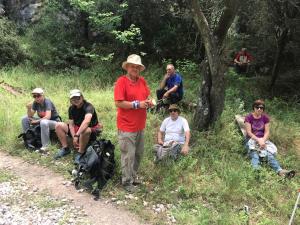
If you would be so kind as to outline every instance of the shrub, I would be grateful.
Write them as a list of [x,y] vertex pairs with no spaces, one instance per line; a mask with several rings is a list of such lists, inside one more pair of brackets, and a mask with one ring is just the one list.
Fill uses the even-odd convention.
[[9,65],[16,65],[24,60],[25,60],[26,56],[24,49],[22,48],[20,43],[17,37],[15,28],[13,23],[10,22],[4,18],[0,18],[0,66]]

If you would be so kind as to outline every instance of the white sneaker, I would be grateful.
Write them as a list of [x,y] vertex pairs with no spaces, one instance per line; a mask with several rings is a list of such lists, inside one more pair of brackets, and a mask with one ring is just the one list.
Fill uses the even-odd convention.
[[48,146],[44,146],[40,148],[39,151],[41,153],[47,153],[48,149],[49,150]]

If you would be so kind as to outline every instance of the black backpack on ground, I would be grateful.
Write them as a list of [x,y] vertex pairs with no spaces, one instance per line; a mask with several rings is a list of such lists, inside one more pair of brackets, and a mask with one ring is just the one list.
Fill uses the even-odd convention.
[[[106,184],[109,179],[111,179],[114,174],[115,170],[115,166],[114,151],[115,147],[110,140],[101,139],[95,141],[92,145],[88,147],[84,155],[81,156],[79,160],[79,164],[75,165],[75,169],[71,172],[74,177],[73,181],[76,188],[80,188],[81,185],[88,189],[95,197],[95,199],[98,199],[100,195],[100,192]],[[95,188],[92,186],[96,183],[97,184]]]
[[23,137],[25,147],[30,150],[33,150],[38,149],[42,147],[41,138],[41,129],[40,125],[36,125],[34,126],[30,126],[25,132],[20,134],[18,137],[19,138]]

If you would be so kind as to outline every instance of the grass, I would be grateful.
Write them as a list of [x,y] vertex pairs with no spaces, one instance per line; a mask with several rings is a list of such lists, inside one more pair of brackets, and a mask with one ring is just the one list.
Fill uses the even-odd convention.
[[1,170],[0,173],[0,183],[7,182],[14,180],[15,180],[15,176],[9,172],[5,170]]
[[[228,87],[226,93],[225,109],[219,121],[208,132],[199,132],[192,129],[192,147],[191,154],[175,162],[168,162],[157,164],[153,163],[152,146],[154,142],[156,131],[164,117],[160,115],[148,114],[146,133],[145,153],[139,174],[144,178],[145,183],[138,194],[139,201],[128,201],[127,207],[140,215],[145,219],[156,224],[167,224],[165,213],[155,215],[151,209],[154,204],[171,204],[176,206],[169,211],[176,219],[178,224],[286,224],[295,202],[300,181],[299,176],[290,181],[281,179],[267,167],[262,169],[259,176],[253,171],[248,160],[245,156],[241,136],[234,121],[234,114],[245,114],[251,111],[252,100],[262,97],[267,97],[267,93],[263,93],[262,78],[252,78],[240,77],[231,71],[227,76]],[[115,123],[116,111],[113,101],[113,83],[121,72],[108,70],[109,66],[100,65],[97,69],[54,74],[36,71],[30,67],[16,67],[0,71],[0,79],[14,86],[22,88],[25,94],[15,97],[0,88],[0,95],[2,100],[0,104],[0,147],[14,155],[21,156],[26,160],[46,166],[67,176],[67,170],[73,167],[71,155],[55,163],[52,159],[59,145],[52,145],[50,152],[50,157],[44,157],[36,153],[31,153],[23,149],[21,141],[15,139],[20,131],[20,117],[25,114],[25,104],[31,100],[30,91],[35,87],[39,86],[44,88],[48,97],[54,102],[63,119],[67,119],[67,110],[69,105],[68,96],[69,89],[78,88],[82,90],[87,100],[93,103],[104,126],[103,137],[112,140],[116,145],[117,173],[103,192],[104,196],[109,197],[113,193],[119,199],[124,199],[125,193],[119,186],[120,175],[120,155],[117,143],[116,127]],[[279,149],[278,159],[284,168],[291,168],[300,171],[300,166],[293,140],[300,135],[299,102],[287,102],[278,98],[272,99],[266,98],[267,112],[272,116],[271,137]],[[186,101],[192,101],[196,98],[197,88],[199,76],[192,72],[185,71],[184,76],[186,91]],[[153,96],[163,71],[157,66],[148,66],[144,75],[152,90]],[[182,115],[191,121],[192,117],[191,112],[183,111]],[[251,214],[247,215],[243,209],[245,205],[249,206]],[[300,216],[296,215],[295,224],[300,223]],[[150,202],[148,207],[143,207],[143,201]]]

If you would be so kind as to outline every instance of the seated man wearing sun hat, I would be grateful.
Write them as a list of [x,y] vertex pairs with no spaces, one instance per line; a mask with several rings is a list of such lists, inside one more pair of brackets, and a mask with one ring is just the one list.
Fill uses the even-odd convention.
[[158,133],[158,144],[154,145],[154,151],[156,155],[156,161],[161,160],[168,157],[175,159],[181,154],[183,155],[187,155],[189,151],[190,129],[187,120],[180,115],[180,108],[175,104],[169,105],[169,109],[170,116],[165,119],[162,123]]
[[85,100],[80,90],[75,89],[70,91],[70,97],[69,95],[71,105],[68,110],[69,118],[69,122],[65,123],[61,122],[56,125],[55,129],[58,137],[62,145],[62,147],[55,156],[54,158],[57,159],[69,154],[71,152],[68,146],[67,135],[73,139],[73,145],[75,149],[78,149],[78,153],[75,158],[75,162],[78,162],[82,154],[84,154],[87,146],[91,139],[95,140],[97,135],[102,128],[102,124],[99,124],[97,114],[93,105]]
[[[40,125],[41,131],[41,138],[42,146],[39,150],[40,152],[44,152],[48,150],[48,147],[50,143],[50,131],[55,130],[55,126],[58,121],[60,121],[60,118],[56,109],[52,101],[44,96],[44,90],[41,88],[35,88],[31,93],[34,100],[29,102],[26,106],[27,110],[27,115],[22,118],[22,122],[23,133],[25,133],[28,128],[32,125]],[[34,117],[36,112],[38,117]]]

